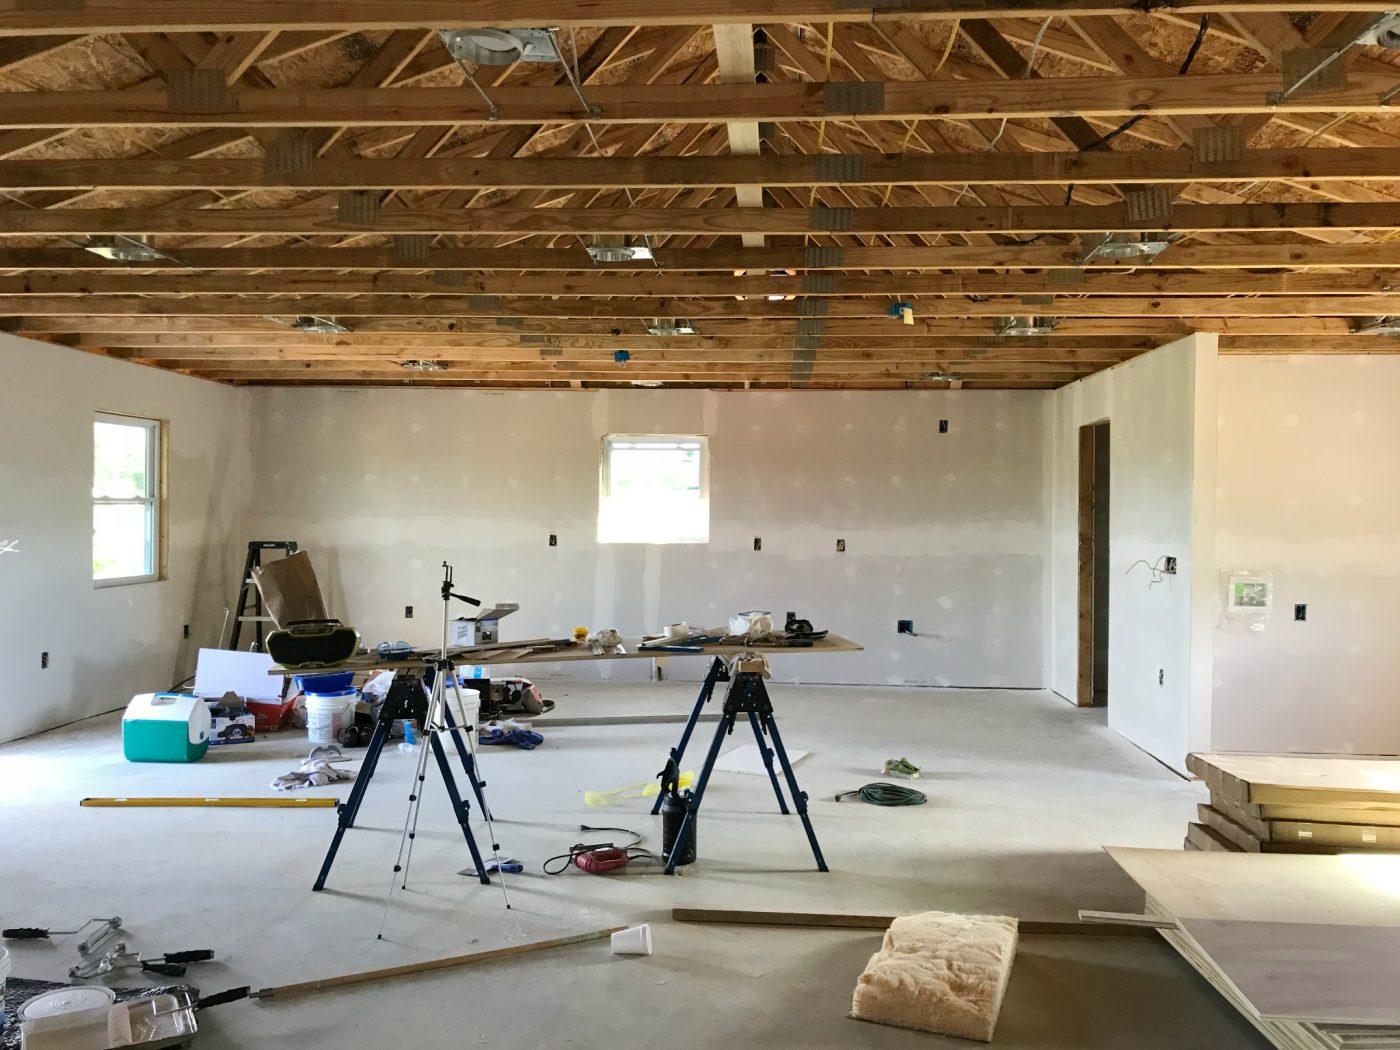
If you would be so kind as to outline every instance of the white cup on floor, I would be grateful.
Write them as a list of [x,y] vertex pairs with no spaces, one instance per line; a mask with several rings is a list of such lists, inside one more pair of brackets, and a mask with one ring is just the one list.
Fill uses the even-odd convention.
[[649,924],[646,923],[620,931],[611,935],[611,950],[613,954],[622,955],[650,955],[652,951],[651,929]]

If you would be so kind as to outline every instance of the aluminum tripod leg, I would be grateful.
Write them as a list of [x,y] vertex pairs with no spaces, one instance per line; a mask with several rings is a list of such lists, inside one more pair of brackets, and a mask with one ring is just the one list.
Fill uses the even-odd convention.
[[780,812],[784,815],[788,815],[789,811],[777,777],[777,773],[773,762],[774,750],[768,747],[757,714],[751,710],[748,714],[749,721],[753,729],[758,748],[766,768],[779,805]]
[[[671,749],[668,757],[675,762],[678,772],[686,749],[704,706],[711,698],[716,683],[722,679],[725,666],[722,659],[715,656],[677,746]],[[658,794],[651,813],[656,816],[659,812],[663,794]]]
[[802,822],[819,871],[825,872],[829,870],[822,853],[808,814],[807,794],[799,789],[790,761],[783,745],[775,719],[771,715],[766,719],[766,724],[791,794],[793,798],[795,808]]
[[724,739],[735,723],[734,715],[727,710],[721,717],[699,778],[695,788],[687,800],[687,809],[670,854],[666,858],[665,874],[670,875],[674,874],[677,861],[691,831],[707,785]]

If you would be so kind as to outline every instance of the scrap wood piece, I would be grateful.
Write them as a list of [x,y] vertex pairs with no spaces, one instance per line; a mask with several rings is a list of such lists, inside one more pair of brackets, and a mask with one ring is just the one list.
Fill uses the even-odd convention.
[[546,950],[569,945],[608,938],[629,927],[619,926],[553,939],[533,942],[438,959],[298,983],[264,988],[249,993],[249,998],[262,999],[284,998],[340,988],[358,984],[412,975]]
[[1017,919],[1010,917],[929,912],[895,919],[887,930],[880,951],[872,956],[859,978],[853,996],[851,1017],[894,1026],[989,1042],[993,1035],[1009,979],[1017,941]]
[[80,807],[111,808],[139,808],[143,807],[188,808],[333,808],[339,805],[339,799],[330,797],[88,797],[80,800]]
[[[816,928],[885,930],[900,916],[892,915],[846,914],[675,907],[672,911],[674,921],[725,924],[792,926]],[[1154,928],[1133,924],[1066,921],[1019,920],[1019,930],[1021,934],[1083,936],[1153,936]]]

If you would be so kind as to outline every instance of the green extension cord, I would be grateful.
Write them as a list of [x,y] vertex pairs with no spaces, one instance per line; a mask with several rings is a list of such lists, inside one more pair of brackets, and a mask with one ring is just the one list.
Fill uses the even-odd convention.
[[900,806],[921,805],[927,801],[927,795],[912,788],[884,782],[874,782],[863,786],[859,789],[838,794],[834,797],[837,802],[850,795],[856,795],[866,803],[879,806]]

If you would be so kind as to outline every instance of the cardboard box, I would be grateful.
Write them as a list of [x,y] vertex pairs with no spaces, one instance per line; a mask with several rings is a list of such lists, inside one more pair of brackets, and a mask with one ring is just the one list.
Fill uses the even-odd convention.
[[256,740],[256,719],[253,713],[245,713],[232,717],[213,715],[209,738],[210,746],[251,743]]

